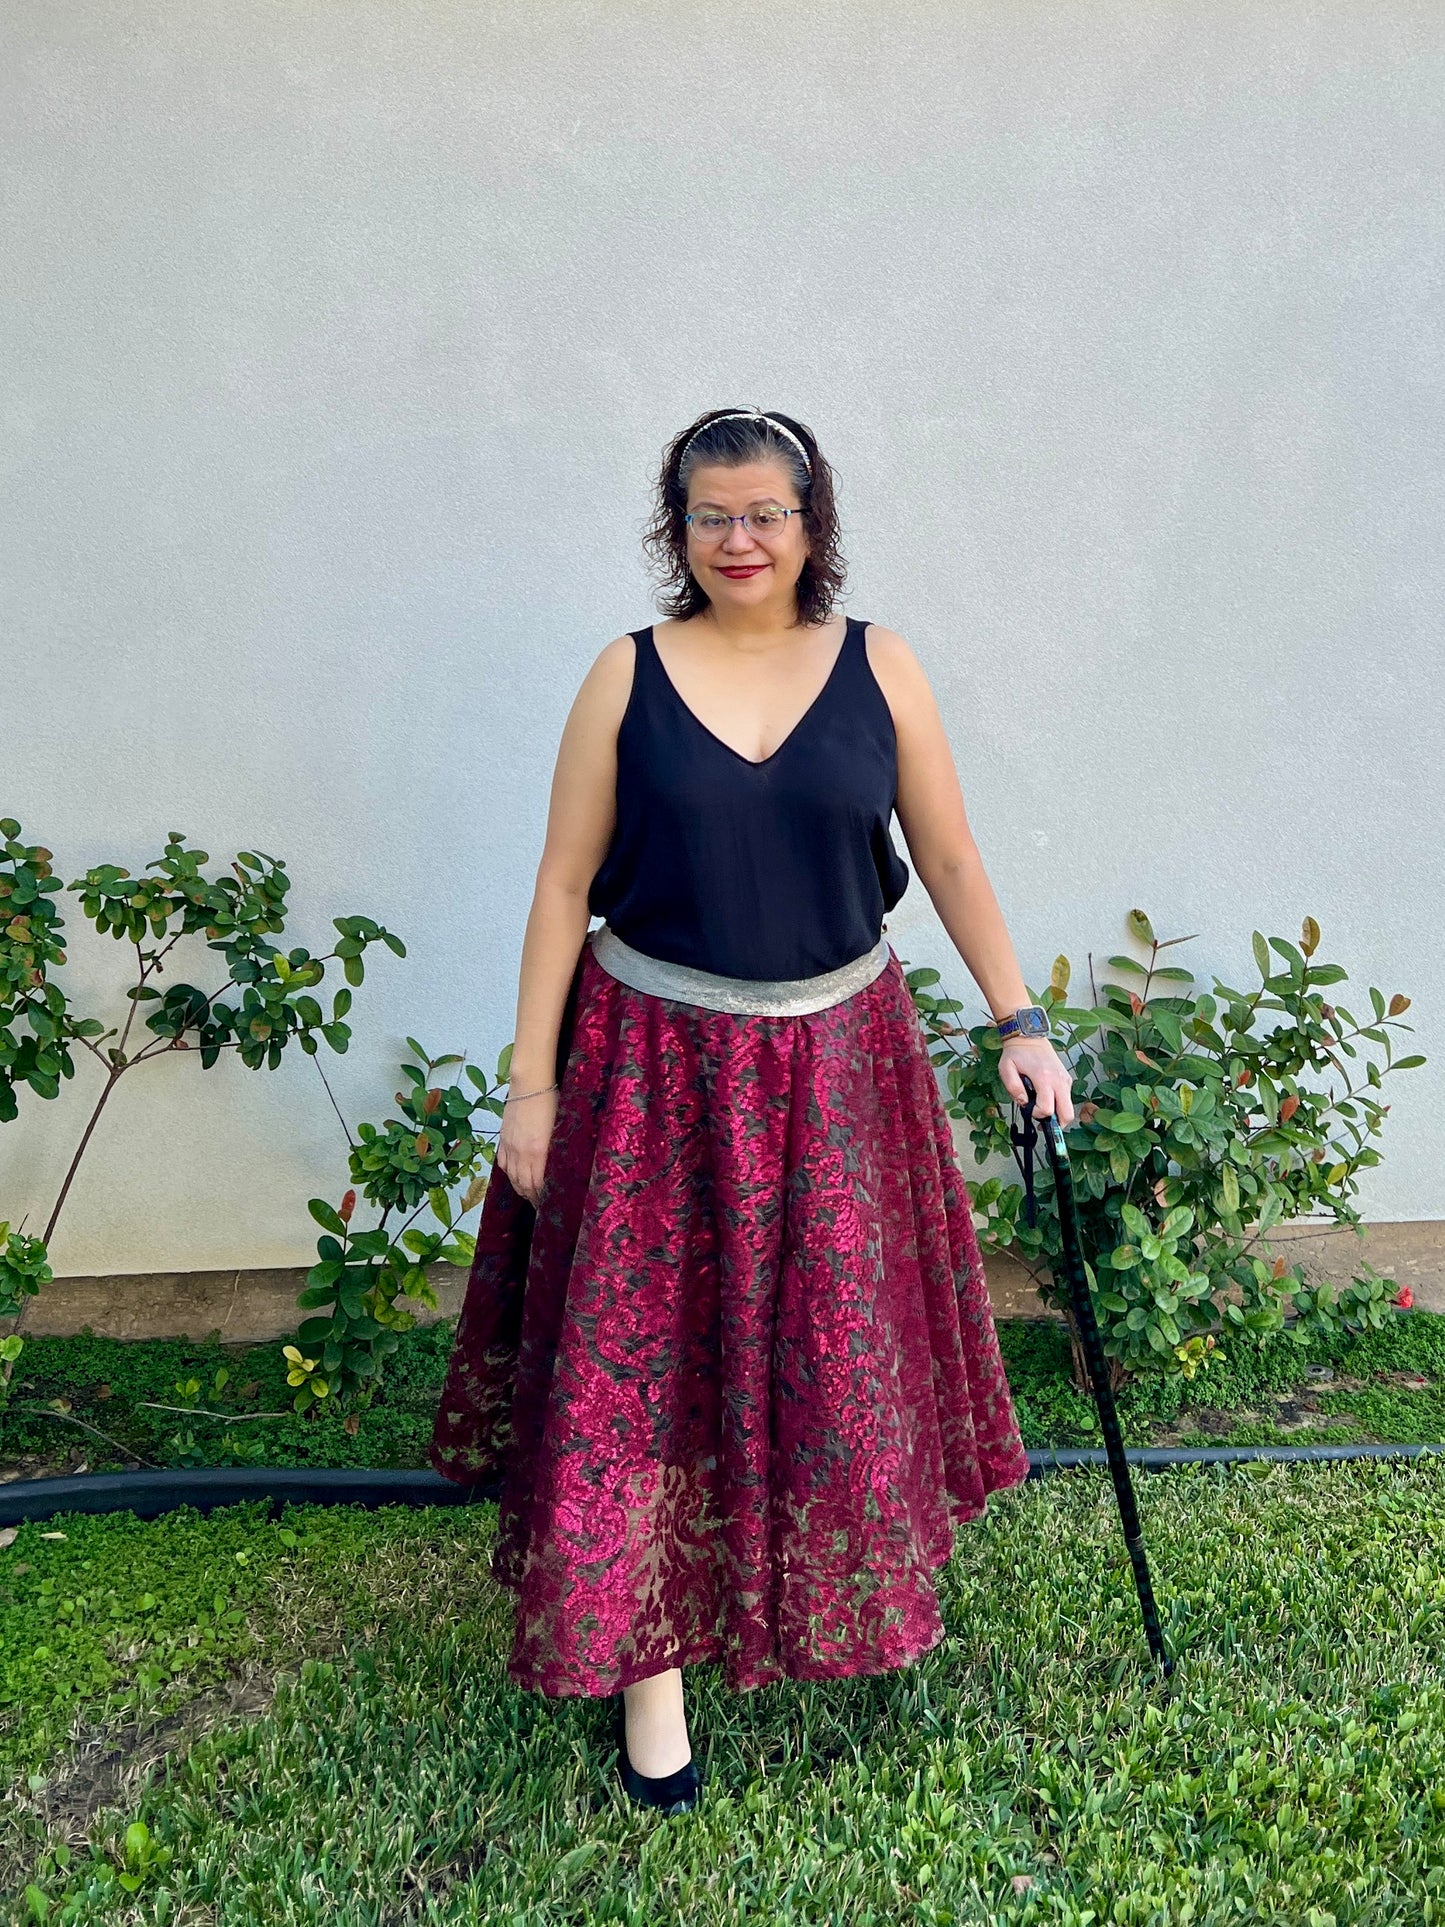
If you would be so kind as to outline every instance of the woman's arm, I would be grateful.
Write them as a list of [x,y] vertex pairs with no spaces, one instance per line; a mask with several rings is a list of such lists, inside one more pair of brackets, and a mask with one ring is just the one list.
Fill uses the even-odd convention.
[[[868,625],[868,657],[893,715],[898,747],[897,813],[914,871],[926,889],[953,944],[998,1020],[1031,1001],[1015,952],[969,824],[950,745],[926,674],[902,636],[877,625]],[[1018,1071],[1028,1074],[1037,1092],[1036,1117],[1057,1113],[1061,1126],[1073,1122],[1070,1073],[1047,1038],[1006,1042],[999,1073],[1009,1095],[1022,1105],[1028,1100]]]
[[557,1105],[556,1062],[563,1008],[590,920],[588,890],[610,843],[616,815],[616,736],[631,688],[636,643],[626,635],[611,641],[597,657],[577,693],[563,730],[554,771],[546,835],[523,941],[508,1096],[495,1159],[519,1194],[538,1204]]
[[565,999],[590,919],[587,903],[588,890],[609,846],[616,816],[616,736],[631,688],[635,641],[628,634],[611,641],[598,655],[580,686],[563,728],[553,774],[546,832],[522,947],[510,1082],[519,1093],[550,1084],[556,1076],[556,1053]]

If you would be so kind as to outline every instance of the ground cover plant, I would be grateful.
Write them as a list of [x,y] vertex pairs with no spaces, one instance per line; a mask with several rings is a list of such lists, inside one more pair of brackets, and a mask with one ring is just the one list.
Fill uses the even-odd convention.
[[243,1924],[522,1923],[535,1927],[688,1919],[691,1927],[808,1923],[1060,1923],[1062,1927],[1348,1927],[1439,1922],[1445,1903],[1445,1463],[1419,1461],[1175,1469],[1135,1481],[1175,1679],[1151,1673],[1111,1487],[1103,1470],[1059,1473],[995,1498],[986,1517],[961,1528],[939,1584],[947,1637],[915,1666],[884,1676],[728,1693],[716,1665],[689,1673],[690,1728],[708,1777],[702,1809],[677,1821],[632,1809],[619,1795],[606,1705],[517,1693],[504,1678],[511,1605],[489,1576],[496,1506],[289,1508],[273,1523],[259,1504],[158,1518],[74,1515],[18,1528],[0,1554],[0,1918],[10,1921]]
[[173,1339],[119,1340],[86,1335],[31,1338],[8,1410],[0,1410],[0,1471],[113,1471],[131,1467],[260,1464],[300,1466],[423,1466],[457,1321],[443,1320],[402,1333],[371,1406],[360,1412],[318,1401],[297,1412],[291,1398],[283,1349],[273,1341],[243,1345]]
[[[246,1464],[355,1467],[423,1467],[455,1327],[448,1318],[401,1333],[370,1406],[359,1412],[317,1403],[298,1413],[291,1398],[283,1349],[272,1342],[243,1346],[175,1339],[123,1340],[81,1336],[31,1338],[9,1408],[0,1412],[0,1476],[29,1478],[138,1468]],[[1320,1442],[1445,1443],[1445,1315],[1412,1309],[1363,1334],[1316,1332],[1301,1346],[1290,1334],[1276,1335],[1219,1362],[1205,1378],[1133,1380],[1116,1395],[1126,1445]],[[1025,1443],[1036,1448],[1101,1444],[1094,1401],[1072,1381],[1069,1334],[1058,1320],[1001,1320],[997,1329]]]

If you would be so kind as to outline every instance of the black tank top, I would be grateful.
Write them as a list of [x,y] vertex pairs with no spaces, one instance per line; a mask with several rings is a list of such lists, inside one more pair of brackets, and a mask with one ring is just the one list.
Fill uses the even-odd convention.
[[900,900],[911,874],[890,837],[897,785],[897,745],[890,709],[866,657],[865,623],[849,616],[840,653],[821,693],[773,754],[757,764],[722,742],[687,707],[661,663],[650,626],[632,633],[637,646],[633,684],[617,737],[617,816],[611,844],[590,886],[588,904],[623,940],[654,957],[742,979],[794,979],[834,970],[874,947],[883,917]]

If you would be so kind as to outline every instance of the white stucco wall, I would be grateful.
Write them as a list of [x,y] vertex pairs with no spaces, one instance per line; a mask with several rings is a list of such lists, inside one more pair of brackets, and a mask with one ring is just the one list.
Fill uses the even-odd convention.
[[[350,1122],[387,1114],[405,1034],[492,1063],[512,1033],[518,958],[559,730],[578,681],[605,640],[653,615],[637,538],[663,443],[702,408],[752,401],[808,420],[838,470],[854,614],[901,630],[927,666],[948,724],[971,817],[1030,984],[1125,948],[1124,914],[1140,904],[1201,978],[1251,984],[1250,928],[1295,938],[1309,912],[1362,1011],[1367,983],[1408,994],[1427,1068],[1385,1081],[1392,1113],[1361,1203],[1372,1218],[1445,1217],[1441,599],[1445,14],[1433,0],[1343,4],[832,4],[695,6],[382,0],[192,8],[127,0],[12,0],[0,17],[0,397],[0,701],[4,708],[0,803],[71,877],[106,859],[139,869],[177,827],[221,860],[260,846],[292,867],[295,940],[327,948],[333,914],[369,912],[404,935],[406,962],[379,950],[355,1002],[351,1054],[321,1059]],[[313,1064],[297,1051],[276,1074],[170,1059],[124,1080],[88,1157],[53,1250],[59,1273],[309,1262],[308,1195],[344,1189],[346,1144]],[[0,1213],[39,1229],[99,1078],[88,1058],[61,1099],[0,1128]],[[889,925],[895,947],[983,1007],[916,878]],[[72,907],[68,984],[117,1019],[127,950],[97,938]],[[180,975],[216,982],[200,948]]]

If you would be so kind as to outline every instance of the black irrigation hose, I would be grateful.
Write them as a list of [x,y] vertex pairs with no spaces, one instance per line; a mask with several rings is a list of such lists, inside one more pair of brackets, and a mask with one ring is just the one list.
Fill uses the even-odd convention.
[[[201,1512],[246,1502],[269,1500],[273,1519],[285,1504],[411,1505],[416,1506],[465,1504],[496,1499],[497,1483],[464,1485],[425,1469],[226,1467],[101,1473],[15,1481],[0,1486],[0,1527],[49,1519],[61,1513],[130,1512],[149,1519],[187,1505]],[[1181,1448],[1128,1448],[1126,1460],[1141,1470],[1254,1461],[1286,1462],[1369,1459],[1400,1460],[1445,1453],[1445,1443],[1429,1444],[1335,1444]],[[1100,1448],[1046,1448],[1028,1451],[1030,1480],[1077,1467],[1108,1464],[1108,1452]]]

